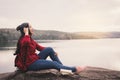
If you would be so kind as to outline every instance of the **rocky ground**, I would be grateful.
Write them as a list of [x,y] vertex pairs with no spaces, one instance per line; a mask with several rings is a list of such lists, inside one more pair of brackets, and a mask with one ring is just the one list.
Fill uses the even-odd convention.
[[85,70],[78,74],[64,74],[64,75],[60,72],[54,69],[45,70],[37,71],[32,71],[24,72],[18,71],[6,73],[0,74],[0,80],[120,80],[120,71],[116,71],[107,69],[92,67],[87,67]]

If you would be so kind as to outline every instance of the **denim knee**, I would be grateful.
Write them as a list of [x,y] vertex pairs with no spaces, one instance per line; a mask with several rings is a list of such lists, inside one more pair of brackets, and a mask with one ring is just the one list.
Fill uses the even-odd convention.
[[50,51],[54,51],[53,48],[49,47],[46,47],[46,50]]

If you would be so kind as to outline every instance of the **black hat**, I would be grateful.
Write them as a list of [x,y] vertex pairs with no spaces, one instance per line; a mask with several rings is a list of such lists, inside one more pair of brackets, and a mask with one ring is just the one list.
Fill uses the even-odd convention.
[[18,31],[20,31],[18,30],[23,31],[23,28],[26,27],[26,28],[29,27],[29,23],[23,23],[17,27],[16,30]]

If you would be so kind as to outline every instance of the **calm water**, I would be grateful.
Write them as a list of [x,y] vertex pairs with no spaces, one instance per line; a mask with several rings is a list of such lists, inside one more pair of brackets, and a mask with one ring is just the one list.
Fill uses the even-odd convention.
[[[120,39],[84,39],[80,40],[63,40],[47,43],[41,43],[41,45],[51,47],[53,47],[56,52],[58,52],[58,54],[60,58],[63,63],[64,64],[70,66],[86,65],[89,66],[100,67],[116,70],[120,70]],[[15,56],[13,56],[14,50],[0,50],[0,73],[6,72],[10,72],[15,70],[14,64],[14,60]]]

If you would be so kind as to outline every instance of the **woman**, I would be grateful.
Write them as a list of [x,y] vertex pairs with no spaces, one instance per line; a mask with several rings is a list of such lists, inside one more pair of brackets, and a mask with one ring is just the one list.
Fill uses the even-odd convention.
[[[59,59],[56,52],[50,47],[44,47],[35,42],[31,37],[33,33],[33,30],[30,24],[28,23],[23,23],[17,27],[16,30],[21,32],[21,35],[19,39],[17,44],[17,48],[15,54],[16,55],[15,62],[15,66],[19,69],[23,71],[33,71],[47,69],[55,69],[59,70],[62,69],[71,70],[73,72],[77,72],[77,73],[83,70],[85,68],[81,67],[72,67],[64,66],[60,60]],[[48,60],[45,59],[49,56],[51,56],[49,57],[53,60],[52,61]],[[37,50],[41,52],[38,54],[35,53],[36,49]]]

